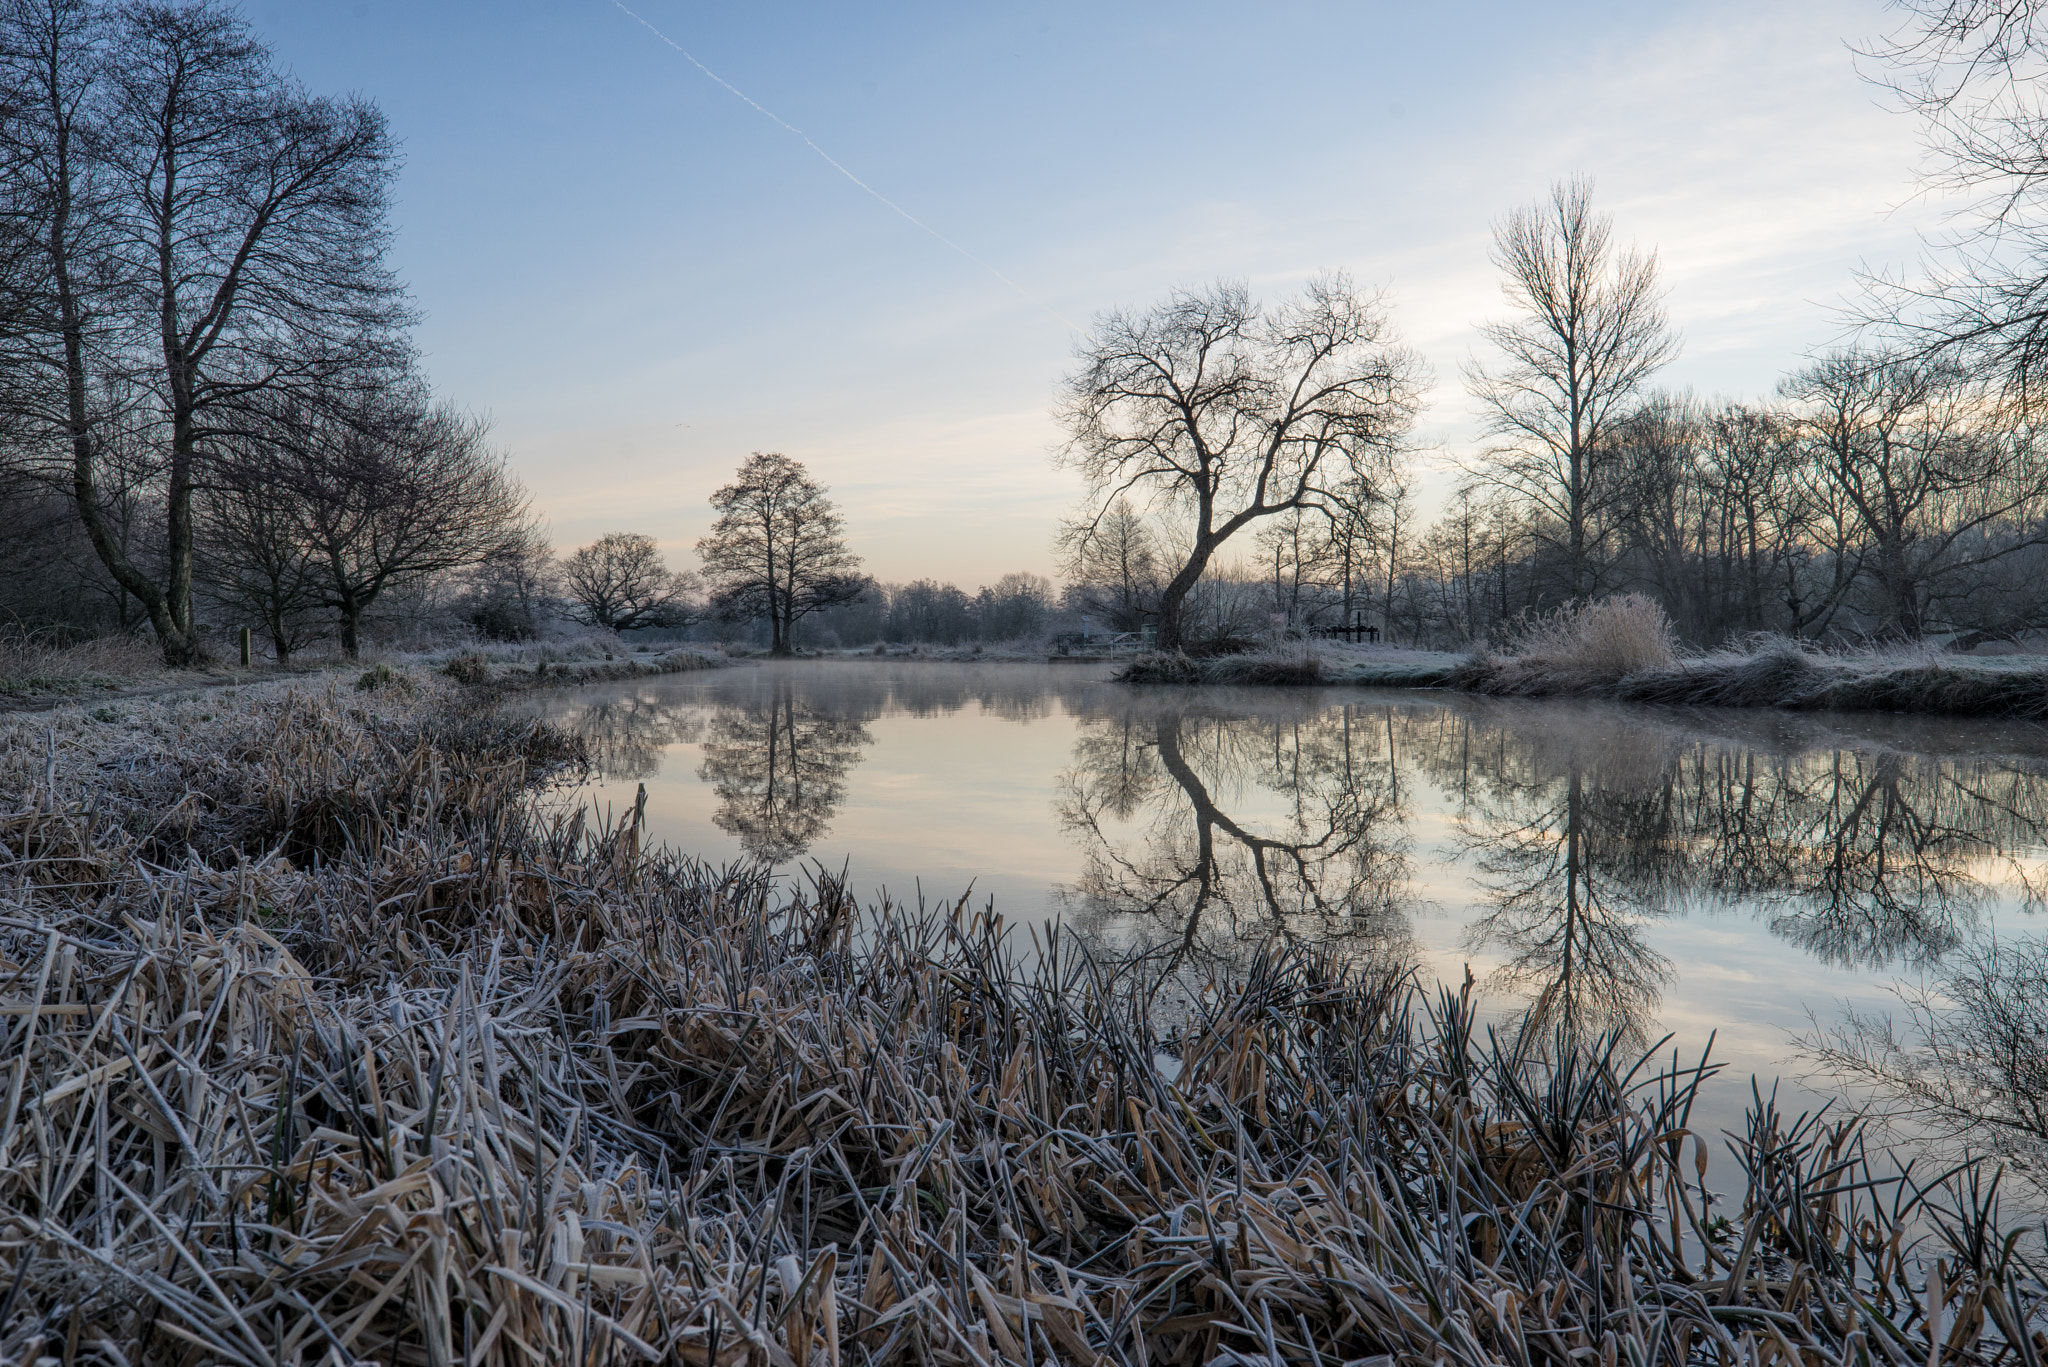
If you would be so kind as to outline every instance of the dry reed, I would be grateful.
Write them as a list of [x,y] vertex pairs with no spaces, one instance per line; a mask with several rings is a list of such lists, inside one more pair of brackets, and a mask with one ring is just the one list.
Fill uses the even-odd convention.
[[73,696],[118,687],[122,681],[165,672],[160,652],[147,642],[127,636],[105,636],[67,645],[10,630],[0,632],[0,698],[53,694]]
[[1784,1118],[1762,1099],[1731,1146],[1747,1189],[1711,1207],[1691,1106],[1712,1068],[1624,1058],[1611,1041],[1558,1041],[1538,1059],[1477,1028],[1469,998],[1280,949],[1166,1014],[1152,963],[1093,959],[1057,934],[1025,954],[987,913],[859,907],[829,878],[787,897],[761,876],[641,848],[638,824],[539,816],[531,781],[576,746],[427,678],[412,690],[267,689],[118,728],[70,718],[0,730],[0,1361],[143,1364],[678,1362],[700,1367],[1491,1363],[2041,1367],[2042,1285],[1974,1173],[1908,1181],[1866,1150],[1856,1124]]
[[1500,648],[1480,653],[1452,678],[1452,686],[1485,693],[1527,696],[1592,693],[1610,689],[1638,671],[1670,666],[1676,659],[1676,643],[1670,620],[1660,606],[1642,594],[1627,594],[1567,605],[1547,614],[1525,615],[1514,623]]

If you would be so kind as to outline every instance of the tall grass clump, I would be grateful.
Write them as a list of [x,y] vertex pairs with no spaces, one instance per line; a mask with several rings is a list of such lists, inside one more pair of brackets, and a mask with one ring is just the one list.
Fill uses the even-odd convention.
[[1510,627],[1499,646],[1480,653],[1454,677],[1453,686],[1484,693],[1531,696],[1592,693],[1611,688],[1638,671],[1670,666],[1678,658],[1674,630],[1663,608],[1645,595],[1633,593],[1568,604],[1549,613],[1525,614]]
[[543,813],[531,789],[575,744],[429,676],[412,691],[252,691],[119,729],[66,718],[0,728],[0,1361],[120,1363],[674,1363],[716,1367],[1476,1363],[2040,1367],[2044,1288],[2026,1250],[2000,1223],[1996,1184],[1967,1172],[1907,1179],[1869,1150],[1855,1121],[1783,1116],[1761,1098],[1730,1145],[1740,1191],[1712,1197],[1693,1107],[1713,1068],[1630,1056],[1613,1040],[1552,1039],[1531,1050],[1478,1027],[1471,998],[1309,951],[1276,949],[1167,1014],[1154,961],[1095,958],[1056,932],[1030,952],[968,906],[862,908],[830,877],[790,896],[757,870],[720,870],[642,843],[640,824]]
[[121,680],[162,671],[162,657],[154,646],[137,638],[115,635],[68,642],[54,637],[11,628],[0,628],[0,700],[40,694],[73,695],[117,687]]

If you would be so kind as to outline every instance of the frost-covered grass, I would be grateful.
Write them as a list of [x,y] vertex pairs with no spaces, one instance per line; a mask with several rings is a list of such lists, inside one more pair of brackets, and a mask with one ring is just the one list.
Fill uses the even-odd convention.
[[1633,595],[1560,611],[1533,624],[1500,649],[1477,654],[1444,680],[1452,688],[1504,696],[1595,696],[1627,701],[1704,706],[1767,707],[1789,710],[1871,710],[1946,715],[2030,718],[2048,717],[2048,657],[2020,656],[1982,658],[1951,655],[1924,646],[1835,654],[1808,643],[1779,637],[1756,638],[1739,646],[1689,656],[1677,652],[1660,608]]
[[1920,650],[1844,655],[1825,654],[1797,641],[1775,640],[1743,650],[1720,651],[1633,673],[1615,682],[1610,695],[1620,700],[1714,706],[1773,707],[1790,710],[1863,710],[2030,719],[2048,717],[2048,657],[1959,657]]
[[185,680],[204,681],[204,671],[171,671],[164,666],[160,651],[147,640],[125,636],[107,636],[69,645],[58,645],[31,637],[0,636],[0,704],[46,698],[74,698],[156,683],[174,683]]

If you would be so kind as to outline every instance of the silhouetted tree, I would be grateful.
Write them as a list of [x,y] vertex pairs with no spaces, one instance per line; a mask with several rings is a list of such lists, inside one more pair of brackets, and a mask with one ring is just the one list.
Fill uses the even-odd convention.
[[1938,189],[1974,197],[1975,230],[1956,231],[1937,243],[1930,272],[1924,280],[1871,279],[1872,320],[1903,339],[1918,358],[1940,357],[1976,373],[1999,378],[2027,406],[2038,405],[2048,373],[2048,139],[2044,139],[2043,91],[2048,72],[2048,10],[2036,0],[1896,0],[1911,17],[1905,26],[1866,52],[1878,62],[1869,73],[1923,121],[1927,157],[1924,178]]
[[1154,613],[1164,573],[1154,537],[1128,499],[1118,499],[1096,516],[1063,524],[1057,547],[1060,571],[1068,580],[1075,609],[1103,616],[1116,631],[1137,632]]
[[[216,444],[280,391],[350,382],[377,384],[403,359],[404,302],[386,266],[388,188],[397,166],[396,149],[374,104],[309,97],[281,72],[235,11],[216,3],[103,6],[80,0],[9,0],[0,10],[0,54],[14,115],[0,124],[36,219],[36,287],[19,309],[33,380],[16,396],[15,420],[68,450],[72,495],[96,552],[117,582],[142,605],[170,663],[191,661],[201,649],[193,608],[196,533],[194,504]],[[108,518],[102,480],[106,425],[128,407],[146,416],[163,461],[156,497],[163,521],[162,560],[154,565],[129,554]]]
[[[1855,558],[1840,579],[1866,582],[1874,590],[1872,612],[1881,634],[1909,640],[1922,636],[1942,601],[1965,598],[1997,563],[2040,544],[2048,534],[2048,460],[2036,448],[2034,436],[1965,375],[1946,364],[1879,354],[1841,353],[1821,360],[1786,382],[1785,391],[1798,405],[1800,445],[1814,477],[1843,503],[1853,539],[1843,548]],[[2027,591],[2030,608],[2039,595]]]
[[618,632],[645,626],[684,625],[692,618],[691,603],[697,587],[695,576],[669,571],[652,536],[621,532],[607,534],[566,558],[560,569],[566,592],[586,622]]
[[342,651],[353,660],[359,653],[363,618],[386,592],[460,568],[478,565],[528,544],[532,536],[525,493],[488,444],[483,422],[432,403],[422,391],[408,390],[325,410],[293,410],[279,422],[272,475],[290,492],[295,534],[312,563],[320,604],[337,617]]
[[1613,247],[1611,217],[1593,212],[1591,182],[1581,178],[1555,184],[1547,202],[1515,210],[1495,224],[1492,260],[1504,275],[1503,294],[1519,316],[1482,327],[1483,335],[1506,359],[1497,369],[1468,366],[1467,381],[1482,409],[1489,433],[1502,440],[1486,452],[1477,477],[1516,492],[1557,522],[1563,543],[1567,594],[1575,599],[1594,590],[1590,543],[1604,490],[1600,467],[1610,428],[1649,376],[1677,353],[1677,340],[1669,330],[1659,294],[1655,255]]
[[1383,311],[1340,274],[1313,281],[1300,299],[1270,310],[1253,302],[1243,284],[1224,283],[1202,291],[1179,291],[1145,314],[1104,314],[1065,385],[1059,413],[1069,435],[1059,463],[1080,473],[1087,487],[1087,507],[1070,535],[1085,544],[1134,492],[1174,519],[1184,552],[1157,595],[1158,645],[1172,651],[1186,643],[1183,606],[1229,538],[1266,518],[1331,505],[1336,488],[1350,480],[1375,485],[1391,476],[1417,411],[1423,369],[1416,356],[1392,345]]
[[696,543],[717,612],[729,620],[768,620],[773,654],[792,652],[794,624],[810,614],[857,599],[867,582],[841,536],[842,520],[824,491],[799,463],[782,454],[756,452],[741,467],[735,482],[719,490],[710,500],[718,513],[710,535]]
[[551,547],[537,528],[528,527],[518,539],[478,561],[464,577],[454,602],[457,613],[484,639],[499,641],[530,640],[539,635],[545,619],[556,610],[561,569],[553,560]]

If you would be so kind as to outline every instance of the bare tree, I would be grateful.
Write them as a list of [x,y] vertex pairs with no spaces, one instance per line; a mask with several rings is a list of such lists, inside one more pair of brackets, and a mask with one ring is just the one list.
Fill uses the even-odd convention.
[[[96,552],[119,584],[143,606],[170,663],[191,661],[202,649],[193,613],[194,501],[217,441],[244,428],[252,401],[306,384],[332,385],[351,375],[374,381],[402,358],[405,307],[384,262],[388,189],[398,158],[380,112],[367,102],[309,98],[279,72],[236,13],[213,0],[187,5],[136,3],[114,9],[80,0],[7,0],[0,12],[0,53],[19,113],[4,125],[36,218],[37,284],[23,311],[35,378],[14,416],[68,451],[73,498]],[[102,430],[115,400],[137,403],[149,414],[162,455],[163,564],[154,568],[127,555],[106,519],[101,485]]]
[[2048,372],[2048,115],[2041,94],[2048,68],[2048,9],[2036,0],[1894,0],[1911,17],[1897,32],[1864,51],[1877,64],[1867,73],[1894,96],[1899,107],[1922,118],[1926,156],[1920,172],[1929,185],[1971,197],[1974,223],[1933,243],[1935,263],[1924,280],[1868,277],[1872,322],[1905,339],[1919,359],[1939,357],[2000,378],[2023,402],[2037,403]]
[[1057,547],[1060,571],[1068,580],[1081,611],[1102,614],[1117,631],[1137,632],[1154,613],[1162,575],[1157,545],[1142,516],[1122,498],[1095,517],[1063,524]]
[[1513,211],[1495,224],[1492,261],[1504,273],[1503,294],[1519,316],[1482,327],[1483,336],[1506,358],[1496,370],[1470,363],[1465,377],[1498,444],[1487,450],[1476,476],[1517,492],[1557,521],[1563,534],[1568,594],[1579,598],[1594,589],[1589,545],[1599,507],[1599,469],[1609,429],[1650,376],[1678,353],[1678,340],[1669,330],[1658,287],[1656,256],[1614,247],[1610,216],[1593,212],[1591,181],[1576,178],[1554,185],[1547,201]]
[[1992,1156],[2015,1159],[2024,1177],[2040,1188],[2048,1158],[2048,972],[2048,949],[2038,937],[2020,936],[2007,940],[1978,937],[1935,969],[1930,983],[1896,985],[1906,1028],[1889,1013],[1846,1011],[1832,1028],[1818,1024],[1799,1044],[1823,1070],[1873,1094],[1872,1112],[1900,1128],[1911,1141],[1930,1143],[1954,1157]]
[[735,482],[720,489],[710,500],[718,513],[710,535],[696,543],[717,612],[727,620],[769,620],[773,654],[791,654],[794,626],[805,616],[856,599],[868,584],[841,536],[842,521],[824,488],[812,480],[802,464],[780,453],[755,453],[742,465]]
[[289,491],[297,536],[313,564],[320,604],[337,616],[342,650],[352,660],[360,654],[362,621],[382,594],[452,570],[478,565],[527,544],[533,537],[525,494],[487,442],[484,423],[431,402],[415,388],[372,399],[354,398],[343,408],[293,412],[282,433],[273,475]]
[[1871,611],[1881,635],[1917,640],[1935,620],[1953,620],[1958,602],[1971,596],[1997,564],[2048,539],[2048,465],[2029,430],[2015,423],[1977,385],[1950,365],[1885,355],[1843,353],[1826,358],[1786,382],[1785,392],[1798,406],[1800,443],[1813,479],[1841,500],[1852,538],[1841,553],[1843,588],[1862,580],[1875,592]]
[[694,575],[669,571],[653,538],[642,534],[619,532],[607,534],[569,556],[562,564],[563,581],[568,595],[589,623],[618,632],[645,626],[682,625],[692,618],[691,603],[698,585]]
[[1219,550],[1237,533],[1269,517],[1330,507],[1336,487],[1355,478],[1373,486],[1391,477],[1417,412],[1423,369],[1415,355],[1395,346],[1378,300],[1359,295],[1346,275],[1336,274],[1313,281],[1300,299],[1270,310],[1255,303],[1242,283],[1223,283],[1202,291],[1180,291],[1144,314],[1105,314],[1065,386],[1059,414],[1070,435],[1058,463],[1082,474],[1088,493],[1079,524],[1091,531],[1134,493],[1174,520],[1185,550],[1158,595],[1159,646],[1174,651],[1187,643],[1183,607]]
[[517,539],[479,561],[466,572],[454,603],[459,614],[483,639],[500,641],[529,640],[539,635],[543,621],[554,609],[560,590],[560,567],[553,561],[552,548],[538,527],[530,527]]
[[301,533],[301,510],[293,489],[269,451],[260,449],[230,456],[215,468],[200,500],[196,542],[213,592],[224,607],[253,616],[269,637],[275,659],[281,664],[323,632],[321,574],[310,544]]

